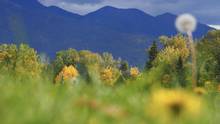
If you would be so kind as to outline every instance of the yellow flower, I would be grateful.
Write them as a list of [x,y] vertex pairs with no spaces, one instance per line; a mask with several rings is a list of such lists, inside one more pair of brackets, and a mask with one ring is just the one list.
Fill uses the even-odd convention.
[[134,67],[130,69],[130,76],[133,78],[137,78],[140,73],[138,68],[136,67]]
[[195,87],[193,91],[197,94],[200,95],[203,95],[207,93],[205,89],[201,87],[196,87],[196,89]]
[[152,94],[149,105],[146,109],[147,113],[152,117],[158,118],[158,115],[162,120],[167,121],[169,121],[173,119],[183,118],[185,117],[189,118],[193,117],[194,118],[198,116],[200,114],[201,110],[201,99],[188,93],[180,90],[158,90],[160,91],[156,91]]
[[77,70],[74,66],[70,65],[72,66],[65,66],[62,70],[57,76],[55,80],[57,81],[55,82],[66,81],[71,81],[76,79],[76,78],[79,74]]

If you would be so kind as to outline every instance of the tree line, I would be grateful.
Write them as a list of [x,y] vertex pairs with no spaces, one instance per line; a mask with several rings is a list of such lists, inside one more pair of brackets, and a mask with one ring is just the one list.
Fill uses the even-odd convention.
[[[82,81],[89,84],[96,83],[103,83],[112,86],[143,78],[147,78],[150,83],[156,82],[166,87],[180,86],[185,87],[190,84],[190,67],[191,61],[189,57],[191,55],[187,45],[187,40],[185,36],[179,34],[171,37],[163,36],[159,37],[159,42],[154,41],[150,47],[146,51],[148,58],[146,62],[145,67],[141,72],[137,67],[130,67],[127,61],[119,59],[114,59],[110,53],[104,53],[100,54],[85,50],[78,51],[71,48],[57,52],[54,60],[50,61],[46,55],[37,53],[37,51],[25,44],[16,45],[14,44],[0,44],[0,72],[1,76],[8,75],[14,78],[22,79],[37,78],[48,78],[52,80],[54,84],[60,84],[75,83]],[[198,85],[203,85],[207,81],[213,81],[217,83],[220,81],[220,31],[210,31],[201,39],[196,41],[195,46],[196,46],[198,63],[197,69],[198,73]],[[163,47],[159,49],[158,44],[161,44]]]

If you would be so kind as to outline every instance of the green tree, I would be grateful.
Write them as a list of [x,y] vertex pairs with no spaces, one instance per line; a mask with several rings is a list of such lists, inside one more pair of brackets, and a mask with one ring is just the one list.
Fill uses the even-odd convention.
[[215,30],[213,31],[208,32],[208,34],[204,36],[204,37],[199,43],[198,41],[197,48],[197,52],[198,50],[197,56],[198,60],[199,78],[199,82],[201,86],[205,81],[209,80],[213,80],[219,82],[220,80],[220,31]]
[[128,78],[129,76],[129,66],[128,62],[123,60],[124,61],[121,61],[119,69],[121,71],[122,75],[124,78]]
[[103,67],[116,67],[117,65],[117,63],[114,59],[112,55],[112,54],[105,52],[104,52],[101,57],[102,57],[102,61],[103,60],[101,63]]
[[98,83],[98,82],[100,79],[99,74],[102,68],[101,69],[102,58],[99,54],[91,52],[92,51],[85,50],[81,50],[83,51],[79,51],[79,56],[80,60],[78,66],[79,68],[78,69],[81,76],[85,79],[86,79],[86,82],[93,83],[93,82]]
[[148,61],[146,62],[145,69],[147,70],[153,67],[153,62],[156,58],[158,53],[158,47],[156,41],[153,42],[153,43],[147,51],[148,55]]
[[102,62],[103,61],[101,56],[99,54],[91,52],[92,51],[85,50],[81,50],[83,51],[79,51],[79,55],[80,61],[78,61],[82,64],[87,65],[85,66],[96,65],[100,65]]
[[186,85],[186,73],[185,75],[186,69],[185,68],[183,59],[180,57],[179,58],[176,65],[177,78],[179,83],[182,87],[185,87]]
[[79,55],[78,52],[74,49],[70,49],[66,50],[60,51],[56,53],[56,57],[53,63],[54,71],[56,76],[59,73],[65,65],[67,66],[71,65],[76,66],[76,65],[79,61],[80,57],[79,59]]

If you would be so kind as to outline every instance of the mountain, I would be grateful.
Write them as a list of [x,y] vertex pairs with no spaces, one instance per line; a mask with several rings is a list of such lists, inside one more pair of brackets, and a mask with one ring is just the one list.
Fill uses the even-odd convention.
[[[176,15],[166,13],[155,17],[137,9],[120,9],[109,6],[104,7],[96,11],[83,16],[68,12],[55,6],[45,7],[36,0],[0,0],[0,43],[19,43],[23,42],[27,43],[32,47],[39,51],[47,54],[51,57],[54,57],[57,51],[70,48],[74,48],[78,50],[87,49],[96,52],[109,52],[113,54],[113,56],[128,60],[132,65],[143,65],[146,59],[145,50],[151,43],[155,39],[162,35],[166,35],[171,36],[176,34],[177,32],[174,26],[174,22],[176,18]],[[196,38],[199,38],[205,34],[208,30],[213,29],[203,24],[199,24],[198,29],[194,34]]]

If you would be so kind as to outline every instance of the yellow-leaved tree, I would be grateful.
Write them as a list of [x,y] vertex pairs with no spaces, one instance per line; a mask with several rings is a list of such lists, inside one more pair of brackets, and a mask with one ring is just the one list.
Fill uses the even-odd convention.
[[2,44],[4,45],[0,45],[0,68],[1,72],[5,74],[16,75],[16,78],[22,77],[26,78],[29,77],[33,78],[34,77],[39,77],[41,73],[42,69],[42,65],[40,62],[39,57],[36,51],[32,48],[25,44],[20,44],[18,48],[16,45],[12,44],[6,45],[8,44]]
[[77,78],[79,75],[78,71],[74,66],[70,65],[71,66],[64,66],[64,67],[61,72],[57,75],[56,80],[55,78],[56,83],[71,83],[71,84],[75,83]]
[[15,69],[16,74],[18,75],[27,76],[27,75],[31,76],[36,77],[40,76],[40,74],[42,70],[42,64],[40,62],[39,57],[37,53],[34,49],[29,47],[28,45],[22,44],[21,44],[18,49],[16,60]]
[[178,60],[180,58],[185,62],[189,56],[189,50],[187,46],[187,40],[184,36],[180,35],[179,35],[169,38],[165,36],[160,37],[161,42],[164,46],[164,49],[158,53],[157,59],[156,59],[154,64],[166,63],[167,64],[171,65],[175,65],[175,64]]
[[1,71],[5,73],[7,71],[12,71],[14,70],[17,56],[17,46],[15,45],[11,45],[3,44],[1,45],[0,46],[0,69],[3,70]]
[[106,68],[105,68],[101,71],[100,75],[101,79],[104,83],[105,84],[110,86],[114,86],[116,82],[120,75],[120,74],[119,70],[114,68],[108,67]]
[[136,67],[132,67],[130,70],[130,76],[133,78],[137,78],[139,76],[140,72],[138,68]]

